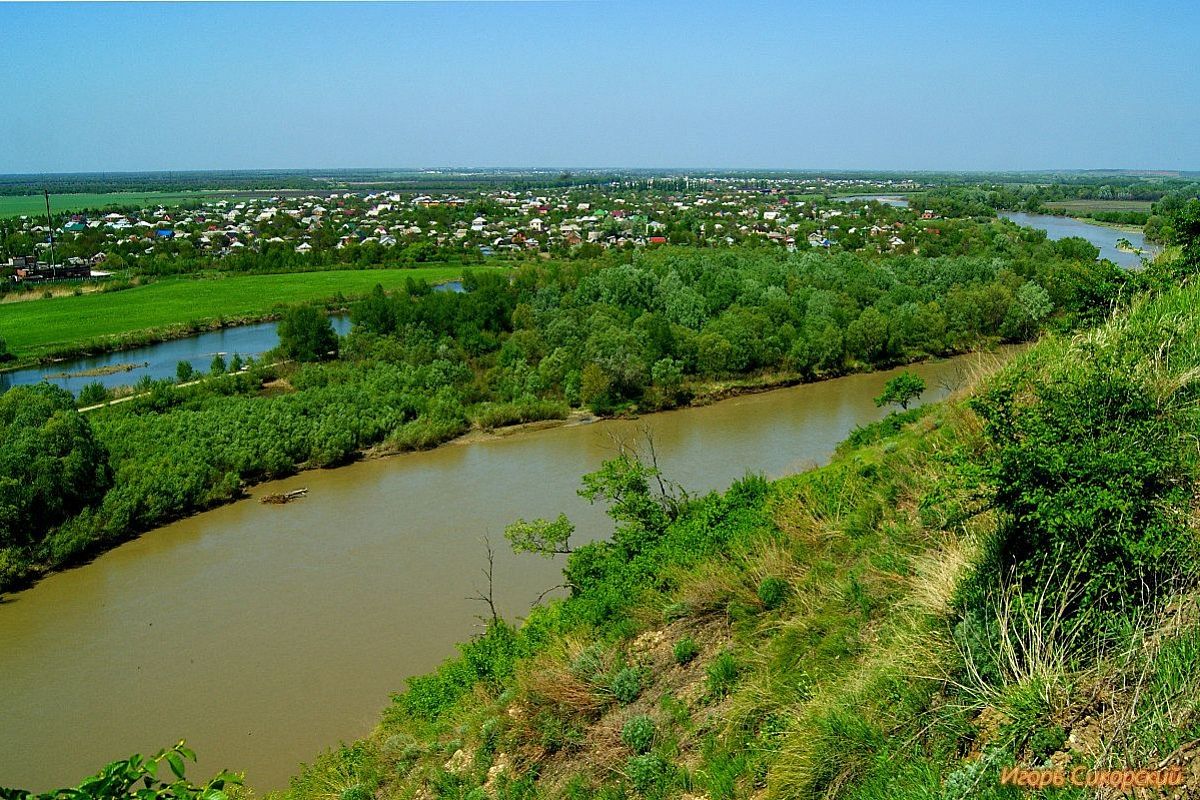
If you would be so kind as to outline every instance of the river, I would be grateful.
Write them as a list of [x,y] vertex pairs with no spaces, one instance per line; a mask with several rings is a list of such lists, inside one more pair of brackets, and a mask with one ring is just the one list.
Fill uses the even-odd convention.
[[[254,495],[307,486],[309,497],[282,507],[244,500],[163,527],[101,555],[88,565],[54,574],[0,606],[0,783],[40,790],[70,783],[110,760],[186,740],[200,753],[200,774],[226,767],[247,771],[249,782],[259,790],[281,788],[300,765],[331,745],[366,734],[406,677],[431,670],[477,629],[482,604],[465,599],[481,588],[485,533],[497,547],[496,586],[500,610],[510,620],[520,616],[543,590],[558,583],[561,562],[509,553],[501,533],[513,519],[568,513],[578,526],[580,541],[606,535],[611,527],[599,508],[588,507],[575,493],[580,477],[612,452],[612,435],[630,436],[646,425],[653,431],[665,473],[693,490],[722,489],[749,470],[777,477],[823,463],[851,428],[884,415],[871,401],[894,371],[845,377],[640,418],[522,432],[321,471],[255,487]],[[938,399],[984,356],[966,356],[910,367],[930,384],[924,400]]]
[[899,208],[908,208],[910,204],[908,199],[905,195],[887,194],[862,194],[860,195],[851,195],[829,198],[834,202],[875,202]]
[[1082,221],[1071,217],[1017,212],[1000,212],[1000,216],[1018,224],[1046,231],[1049,239],[1056,240],[1071,237],[1081,237],[1100,249],[1100,256],[1128,269],[1142,267],[1141,257],[1136,253],[1119,250],[1116,245],[1118,239],[1125,238],[1136,248],[1144,250],[1149,257],[1158,251],[1156,246],[1148,245],[1141,231],[1128,231]]

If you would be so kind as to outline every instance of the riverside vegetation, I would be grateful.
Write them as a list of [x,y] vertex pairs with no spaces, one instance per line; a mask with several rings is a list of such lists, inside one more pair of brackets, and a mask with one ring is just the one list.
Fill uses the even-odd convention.
[[[436,672],[410,680],[369,738],[333,749],[302,770],[284,795],[287,799],[330,798],[736,797],[997,798],[1022,796],[1023,790],[1000,785],[997,772],[1007,765],[1099,768],[1177,764],[1194,781],[1200,768],[1200,623],[1196,500],[1200,382],[1200,227],[1185,221],[1180,260],[1148,270],[1107,318],[1080,330],[1052,332],[1007,365],[988,371],[946,403],[906,410],[854,432],[827,467],[771,482],[751,474],[722,494],[689,497],[631,448],[583,478],[582,496],[606,505],[615,525],[611,540],[572,547],[569,519],[517,521],[506,532],[514,546],[537,553],[568,552],[564,574],[570,595],[536,606],[521,626],[490,616],[483,632]],[[1084,787],[1047,791],[1063,798],[1092,796]]]
[[[1043,233],[998,222],[947,221],[943,256],[804,254],[752,248],[714,252],[677,248],[593,260],[528,264],[512,272],[477,271],[464,278],[465,293],[441,293],[414,279],[396,293],[377,288],[353,309],[354,328],[332,360],[329,347],[301,347],[299,334],[284,344],[285,365],[255,364],[233,375],[219,359],[212,379],[180,386],[145,380],[135,400],[78,416],[71,396],[46,385],[15,388],[1,397],[0,590],[174,519],[237,497],[245,485],[312,467],[336,466],[371,448],[384,452],[434,446],[469,430],[566,416],[573,407],[604,414],[668,408],[739,381],[758,385],[793,382],[974,349],[998,340],[1023,341],[1049,324],[1072,325],[1103,312],[1128,278],[1079,239],[1048,242]],[[328,324],[318,315],[295,310],[331,342]],[[86,405],[103,401],[106,392],[96,385],[80,395]]]

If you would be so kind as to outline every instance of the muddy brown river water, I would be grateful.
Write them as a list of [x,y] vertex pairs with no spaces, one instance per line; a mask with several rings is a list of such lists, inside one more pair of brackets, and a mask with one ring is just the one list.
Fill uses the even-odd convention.
[[[543,590],[557,583],[561,563],[507,552],[502,528],[515,518],[570,514],[583,540],[604,536],[611,529],[602,513],[575,496],[580,477],[613,452],[610,434],[633,434],[645,424],[653,430],[663,471],[692,490],[722,489],[749,470],[776,477],[823,463],[851,429],[885,414],[871,402],[893,372],[879,372],[734,398],[711,405],[617,421],[530,431],[302,475],[254,488],[253,497],[147,533],[79,568],[55,574],[0,605],[0,785],[41,789],[71,784],[113,759],[160,748],[183,738],[200,754],[198,775],[226,767],[246,771],[249,783],[260,790],[282,788],[300,764],[327,748],[366,734],[407,677],[433,669],[477,628],[481,604],[465,599],[481,588],[485,532],[497,546],[496,589],[502,613],[518,618]],[[939,382],[954,382],[988,356],[968,356],[910,367],[930,386],[925,402],[946,395]],[[304,486],[309,496],[283,507],[258,504],[260,495]]]

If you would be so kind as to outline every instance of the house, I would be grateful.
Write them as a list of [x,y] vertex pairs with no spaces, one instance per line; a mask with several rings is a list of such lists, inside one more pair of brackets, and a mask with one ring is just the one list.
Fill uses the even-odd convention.
[[663,244],[667,244],[667,238],[663,236],[650,236],[648,242],[654,245]]

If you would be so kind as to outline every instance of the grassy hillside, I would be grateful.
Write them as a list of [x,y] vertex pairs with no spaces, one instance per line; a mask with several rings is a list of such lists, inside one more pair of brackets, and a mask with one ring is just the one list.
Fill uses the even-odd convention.
[[0,335],[17,358],[26,358],[64,348],[148,330],[158,330],[221,319],[257,318],[270,314],[277,305],[364,295],[378,283],[390,289],[404,286],[409,279],[439,282],[460,278],[462,266],[404,269],[346,270],[265,275],[245,275],[200,279],[167,279],[121,291],[96,293],[12,303],[0,304]]
[[[566,573],[572,596],[535,608],[520,628],[498,620],[435,674],[413,679],[368,738],[326,753],[296,776],[286,798],[711,798],[769,797],[910,798],[1021,797],[1028,791],[1000,785],[1005,766],[1107,768],[1180,765],[1193,782],[1200,767],[1200,617],[1195,606],[1197,431],[1200,420],[1200,290],[1190,286],[1144,301],[1093,331],[1070,338],[1051,337],[947,403],[889,418],[852,436],[829,466],[772,483],[750,476],[719,497],[687,498],[661,493],[654,472],[623,456],[585,479],[585,491],[608,504],[616,526],[612,542],[586,545],[570,556]],[[1091,790],[1067,787],[1053,796],[1091,797]]]

